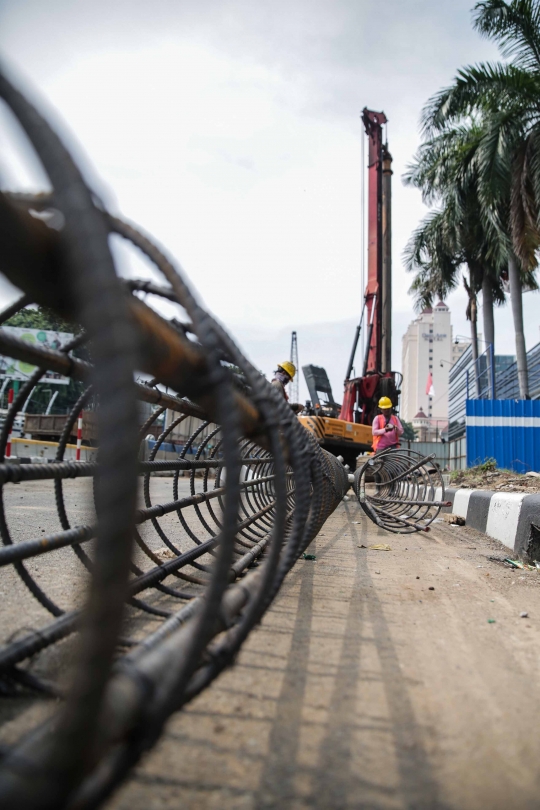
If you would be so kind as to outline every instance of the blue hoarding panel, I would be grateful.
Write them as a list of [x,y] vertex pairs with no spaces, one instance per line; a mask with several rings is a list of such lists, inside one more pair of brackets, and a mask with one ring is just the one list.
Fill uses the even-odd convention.
[[535,471],[540,472],[540,400],[487,400],[466,400],[467,465],[472,466],[481,463],[488,458],[495,458],[498,466],[520,472]]

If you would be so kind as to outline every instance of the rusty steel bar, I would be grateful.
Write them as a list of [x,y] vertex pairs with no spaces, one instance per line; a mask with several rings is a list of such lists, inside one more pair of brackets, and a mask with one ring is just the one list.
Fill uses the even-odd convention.
[[[191,396],[211,419],[215,418],[216,403],[208,390],[206,358],[199,346],[188,340],[136,296],[132,296],[129,303],[131,317],[135,321],[141,371],[150,373],[163,384],[174,388],[184,396]],[[3,234],[4,272],[12,283],[23,285],[30,291],[36,303],[54,307],[53,291],[62,287],[65,268],[60,258],[62,254],[59,234],[47,228],[46,224],[36,220],[4,199],[0,208],[0,214],[11,208],[10,220],[19,220],[18,228],[6,229]],[[83,361],[67,357],[59,352],[27,344],[4,332],[0,332],[0,349],[6,356],[14,356],[30,364],[47,363],[46,367],[63,375],[86,379],[91,371],[89,365]],[[235,391],[236,406],[240,412],[245,436],[258,433],[258,410],[239,392]],[[17,250],[20,238],[28,245],[34,240],[33,265],[25,265],[23,273],[18,262],[11,265],[9,261]],[[56,307],[61,315],[73,319],[76,309],[69,300]],[[40,260],[39,247],[44,242],[53,242],[47,262]],[[46,239],[35,237],[40,228],[50,232]],[[134,229],[129,227],[129,234],[133,235]],[[167,297],[170,301],[171,292],[167,290]],[[114,219],[117,226],[120,220]]]
[[[57,701],[47,717],[0,756],[0,807],[30,810],[89,810],[102,804],[160,734],[168,718],[232,663],[243,641],[268,609],[287,574],[349,489],[348,471],[303,428],[286,402],[249,362],[224,330],[201,306],[179,267],[142,231],[103,210],[59,138],[39,112],[0,73],[0,94],[24,129],[53,187],[49,194],[0,194],[0,271],[20,290],[20,298],[0,315],[2,324],[31,301],[72,322],[77,336],[59,351],[31,345],[0,328],[0,352],[35,367],[10,404],[0,434],[0,575],[23,583],[29,602],[17,604],[17,625],[5,633],[0,649],[0,697],[22,695],[39,703],[53,695]],[[430,460],[398,451],[378,454],[356,473],[355,486],[362,508],[375,523],[392,531],[425,531],[443,503],[434,496],[440,477]],[[53,462],[23,464],[5,454],[12,427],[47,370],[69,377],[80,387],[64,423]],[[163,283],[119,279],[109,247],[111,233],[147,256]],[[68,442],[82,410],[94,413],[97,429],[94,461],[70,461]],[[41,539],[16,516],[42,496],[46,485],[56,514],[44,513]],[[176,310],[169,321],[139,296],[148,294],[157,307],[161,297]],[[57,231],[31,212],[60,213],[63,226]],[[189,417],[197,422],[184,432]]]
[[[288,572],[350,487],[344,465],[321,449],[277,392],[249,363],[231,339],[199,304],[182,273],[145,234],[100,209],[65,147],[38,111],[0,74],[0,95],[12,110],[31,141],[54,189],[47,195],[0,195],[0,271],[21,291],[17,303],[4,311],[4,323],[31,300],[73,323],[76,339],[60,351],[32,346],[0,328],[0,352],[37,367],[13,399],[0,434],[0,575],[19,578],[32,601],[16,606],[20,624],[5,634],[0,650],[0,694],[42,701],[52,694],[58,701],[47,719],[0,757],[0,806],[30,809],[95,807],[102,803],[161,731],[166,719],[231,663],[243,641],[267,609]],[[87,387],[70,407],[53,462],[23,464],[4,457],[10,430],[47,370],[66,376]],[[147,255],[162,278],[162,283],[120,280],[107,243],[113,232]],[[96,413],[95,460],[70,461],[68,443],[81,410]],[[42,538],[16,518],[19,507],[31,504],[47,486],[57,514],[44,513]],[[163,298],[178,310],[170,322],[140,298],[147,293],[153,304]],[[61,212],[64,224],[58,232],[32,214],[32,210]],[[139,373],[152,376],[149,384],[135,380]],[[197,423],[183,432],[188,417]]]
[[[397,449],[377,453],[369,459],[355,472],[353,487],[361,506],[369,517],[379,526],[391,532],[405,533],[429,530],[429,526],[438,515],[442,507],[450,505],[444,498],[444,483],[439,469],[434,462],[434,456],[424,456],[414,451]],[[438,500],[435,496],[438,489],[442,495]]]

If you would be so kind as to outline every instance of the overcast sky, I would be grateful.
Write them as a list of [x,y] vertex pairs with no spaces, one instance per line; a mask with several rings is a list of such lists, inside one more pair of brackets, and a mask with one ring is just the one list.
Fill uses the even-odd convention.
[[[253,361],[266,372],[288,354],[290,328],[298,330],[301,363],[325,361],[338,398],[363,295],[361,272],[361,108],[385,111],[393,165],[394,367],[401,366],[401,335],[413,316],[408,277],[400,264],[404,245],[425,211],[417,191],[402,187],[401,176],[419,143],[418,114],[429,96],[451,81],[460,65],[497,57],[496,49],[471,30],[469,0],[139,0],[0,0],[0,48],[7,68],[55,122],[107,204],[154,235],[181,264],[204,302],[237,336]],[[0,114],[0,183],[3,187],[36,188],[42,183],[5,112]],[[498,353],[514,353],[510,312],[497,312]],[[525,295],[528,348],[538,342],[538,293]],[[468,334],[462,292],[449,298],[456,334]],[[133,259],[132,272],[143,272]]]

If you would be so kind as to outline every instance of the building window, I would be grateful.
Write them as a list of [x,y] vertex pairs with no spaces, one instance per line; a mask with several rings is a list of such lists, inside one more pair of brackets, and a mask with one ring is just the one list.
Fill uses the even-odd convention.
[[432,364],[430,364],[429,367],[430,371],[433,367]]

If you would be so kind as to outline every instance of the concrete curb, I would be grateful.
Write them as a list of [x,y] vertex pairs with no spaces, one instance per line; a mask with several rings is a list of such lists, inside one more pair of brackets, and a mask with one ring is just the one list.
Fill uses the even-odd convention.
[[[515,556],[522,557],[526,556],[528,550],[535,559],[540,559],[540,494],[522,494],[458,488],[445,488],[445,500],[452,501],[452,506],[442,509],[446,512],[451,512],[464,518],[467,525],[499,541],[512,550]],[[438,488],[436,498],[442,499],[442,492]]]

